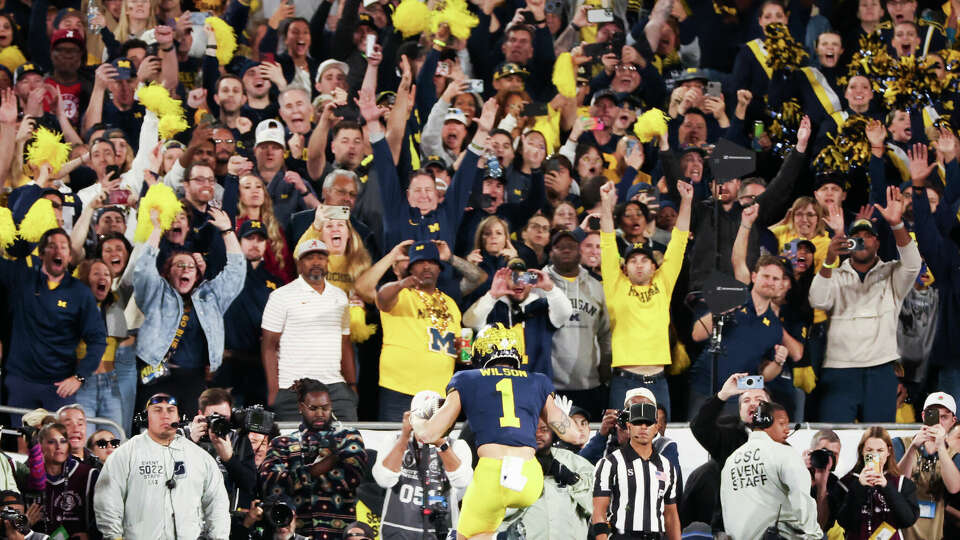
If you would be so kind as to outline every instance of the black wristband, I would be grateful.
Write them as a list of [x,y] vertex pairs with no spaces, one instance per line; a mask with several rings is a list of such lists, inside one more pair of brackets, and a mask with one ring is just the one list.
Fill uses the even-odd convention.
[[80,383],[82,386],[85,382],[86,378],[80,376],[75,374],[74,376]]
[[605,522],[601,523],[595,523],[591,525],[590,529],[590,533],[594,539],[597,535],[604,534],[610,535],[611,530],[609,524]]

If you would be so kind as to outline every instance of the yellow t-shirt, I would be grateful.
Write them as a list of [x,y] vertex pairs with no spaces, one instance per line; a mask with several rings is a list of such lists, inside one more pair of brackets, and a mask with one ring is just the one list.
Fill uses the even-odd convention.
[[[384,334],[380,362],[380,386],[412,396],[421,390],[433,390],[445,396],[446,386],[453,374],[457,353],[456,342],[461,330],[461,314],[454,300],[438,290],[435,296],[405,288],[399,293],[396,305],[389,311],[381,311],[381,321]],[[436,304],[428,305],[433,300]]]
[[612,331],[612,367],[639,365],[669,365],[671,361],[669,338],[669,309],[673,290],[681,268],[689,233],[674,228],[662,263],[657,270],[649,286],[632,285],[620,268],[620,260],[615,234],[601,232],[601,275]]

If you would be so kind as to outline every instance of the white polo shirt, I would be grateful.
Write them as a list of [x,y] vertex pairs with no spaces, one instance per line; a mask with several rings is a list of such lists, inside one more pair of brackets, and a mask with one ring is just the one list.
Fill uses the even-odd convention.
[[262,329],[281,334],[278,354],[279,388],[289,388],[295,380],[305,377],[314,378],[325,384],[345,382],[341,373],[341,350],[342,336],[350,333],[349,303],[347,295],[327,280],[322,294],[313,289],[301,276],[290,283],[273,291],[270,295],[264,310],[261,325]]

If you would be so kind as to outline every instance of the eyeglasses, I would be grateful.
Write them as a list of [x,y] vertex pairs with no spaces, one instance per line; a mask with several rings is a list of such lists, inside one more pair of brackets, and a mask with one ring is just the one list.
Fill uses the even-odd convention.
[[237,143],[235,139],[212,139],[212,141],[216,144],[233,144]]
[[188,269],[192,270],[197,268],[196,264],[190,263],[175,263],[173,266],[178,269],[183,270],[188,270]]
[[216,179],[213,177],[204,177],[200,176],[202,177],[195,177],[188,180],[192,182],[212,184],[216,182]]
[[114,448],[118,448],[121,443],[120,439],[100,439],[93,442],[98,448],[103,449],[107,448],[108,445]]

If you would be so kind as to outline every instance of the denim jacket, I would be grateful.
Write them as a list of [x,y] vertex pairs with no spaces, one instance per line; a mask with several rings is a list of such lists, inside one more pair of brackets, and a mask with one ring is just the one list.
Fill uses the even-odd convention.
[[[134,278],[134,295],[138,306],[144,314],[144,321],[139,331],[137,342],[137,357],[154,367],[160,363],[172,343],[184,309],[182,297],[158,272],[156,262],[159,249],[148,245],[137,262]],[[211,280],[201,282],[191,294],[195,313],[207,339],[210,368],[211,372],[216,371],[222,362],[224,343],[224,329],[223,316],[244,285],[246,266],[244,256],[240,253],[228,253],[226,265],[221,273]]]

